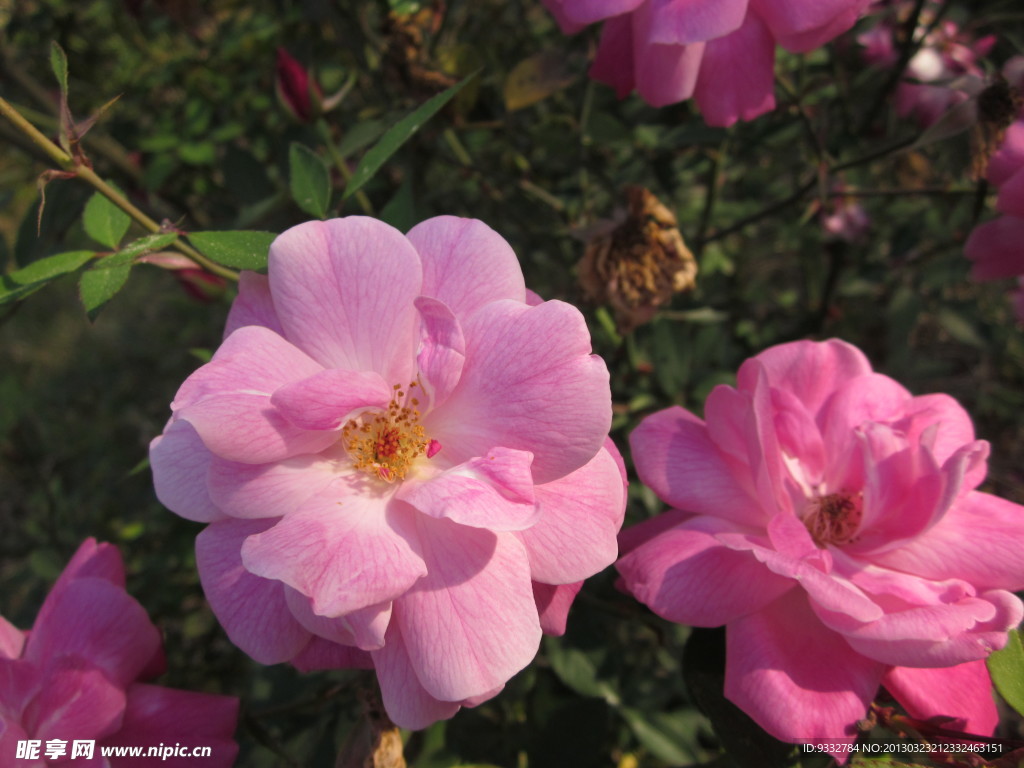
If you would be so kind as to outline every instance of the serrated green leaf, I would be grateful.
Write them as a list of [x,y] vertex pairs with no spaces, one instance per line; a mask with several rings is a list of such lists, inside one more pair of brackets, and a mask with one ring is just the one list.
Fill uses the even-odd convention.
[[131,219],[128,215],[99,192],[95,192],[88,200],[83,213],[83,222],[87,234],[99,244],[112,249],[116,249],[130,226]]
[[1006,701],[1020,714],[1024,714],[1024,648],[1019,631],[1010,631],[1008,642],[1003,649],[990,655],[987,660],[987,665],[995,687]]
[[374,146],[364,156],[345,189],[342,199],[347,199],[371,179],[389,157],[395,153],[401,146],[478,74],[474,72],[455,85],[430,99],[390,128]]
[[188,237],[193,245],[209,258],[221,265],[241,269],[259,270],[266,267],[270,245],[277,236],[273,233],[258,231],[239,230],[190,233]]
[[38,260],[17,271],[0,276],[0,304],[22,298],[42,287],[51,280],[76,270],[93,258],[95,254],[91,251],[73,251],[53,255]]
[[119,267],[92,269],[83,273],[79,285],[80,298],[90,320],[95,320],[101,309],[124,285],[131,271],[131,265],[124,265]]
[[68,63],[66,55],[62,48],[56,41],[51,41],[50,58],[51,67],[58,82],[63,99],[66,100],[68,91]]
[[325,217],[329,208],[331,192],[330,173],[325,163],[317,154],[304,145],[294,142],[290,145],[289,158],[290,171],[289,175],[290,191],[295,202],[304,212],[321,219]]

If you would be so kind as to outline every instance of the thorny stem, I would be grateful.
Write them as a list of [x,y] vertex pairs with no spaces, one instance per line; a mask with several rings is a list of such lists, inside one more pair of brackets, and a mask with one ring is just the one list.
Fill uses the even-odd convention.
[[[351,175],[346,160],[342,156],[335,145],[329,126],[324,118],[320,117],[316,121],[316,127],[319,132],[333,163],[347,185],[351,180]],[[354,196],[365,213],[369,216],[374,216],[373,206],[362,190],[357,190]]]
[[[144,228],[154,234],[163,232],[161,225],[135,206],[120,193],[101,178],[83,161],[69,154],[43,134],[8,102],[0,96],[0,113],[36,147],[57,165],[89,184]],[[239,274],[210,260],[179,238],[172,245],[207,271],[227,279],[237,281]]]

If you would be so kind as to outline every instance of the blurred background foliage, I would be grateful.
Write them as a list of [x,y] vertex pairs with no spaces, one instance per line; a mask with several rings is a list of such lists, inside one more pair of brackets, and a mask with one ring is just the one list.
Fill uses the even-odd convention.
[[[992,214],[991,194],[970,173],[973,148],[968,134],[911,147],[921,128],[893,114],[887,75],[864,65],[854,32],[803,58],[779,53],[776,112],[730,129],[707,128],[689,103],[656,110],[585,79],[597,30],[565,39],[539,3],[309,0],[254,3],[237,0],[8,0],[0,4],[0,94],[51,137],[58,132],[58,90],[48,62],[51,40],[68,53],[71,107],[78,118],[121,96],[83,143],[95,169],[150,215],[185,231],[249,229],[277,232],[310,217],[291,195],[292,145],[307,147],[329,168],[330,215],[370,211],[403,229],[431,215],[454,214],[483,219],[512,243],[534,291],[581,305],[612,373],[616,440],[621,449],[641,416],[674,402],[698,412],[713,385],[732,382],[739,362],[770,345],[798,338],[840,337],[863,348],[876,367],[918,393],[949,392],[964,405],[993,449],[986,489],[1024,504],[1024,339],[1006,300],[1007,283],[970,283],[962,243],[975,222]],[[129,564],[128,586],[163,631],[168,659],[167,685],[241,696],[240,766],[329,766],[359,726],[369,676],[351,671],[301,675],[287,667],[261,668],[231,646],[204,603],[191,550],[199,526],[167,513],[154,498],[146,462],[147,442],[161,430],[177,386],[217,346],[233,290],[227,285],[139,265],[120,294],[90,323],[67,277],[18,303],[0,306],[0,611],[18,626],[29,627],[47,589],[83,537],[115,542]],[[406,758],[420,768],[478,765],[514,767],[716,765],[828,765],[769,739],[720,697],[722,632],[670,626],[618,592],[608,571],[586,583],[563,638],[547,638],[538,659],[491,702],[407,738]],[[577,268],[587,244],[626,204],[625,184],[645,186],[670,210],[700,269],[694,289],[658,306],[652,320],[623,335],[609,308],[587,304]],[[51,180],[40,219],[37,177],[48,165],[5,121],[0,126],[0,263],[8,273],[61,250],[93,249],[80,217],[91,190],[77,180]],[[478,74],[364,185],[365,200],[341,197],[345,176],[389,125],[475,70]],[[1024,51],[1024,17],[1016,0],[944,2],[946,15],[978,34],[999,34],[988,68]],[[348,87],[340,104],[317,121],[299,120],[275,94],[275,59],[281,46],[309,70],[326,97]],[[825,231],[823,217],[856,202],[867,219],[862,231],[845,239]],[[661,503],[633,482],[627,525],[657,512]],[[1022,735],[1011,717],[1004,736]]]

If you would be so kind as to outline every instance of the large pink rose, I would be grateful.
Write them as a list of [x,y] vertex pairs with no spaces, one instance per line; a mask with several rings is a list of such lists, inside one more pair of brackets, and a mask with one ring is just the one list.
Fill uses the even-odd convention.
[[882,683],[914,717],[952,716],[969,732],[991,733],[998,719],[983,659],[1006,642],[1006,632],[1020,622],[1024,609],[1011,590],[1024,588],[1024,508],[975,489],[986,475],[987,442],[975,440],[970,419],[953,398],[940,394],[914,397],[889,377],[874,373],[862,352],[848,344],[834,340],[820,343],[798,342],[773,347],[742,364],[736,388],[719,385],[707,398],[704,421],[677,406],[651,415],[632,433],[631,442],[639,477],[675,509],[624,532],[619,570],[629,591],[665,619],[697,626],[726,626],[727,649],[725,695],[774,737],[791,742],[853,742],[855,729]]
[[542,0],[568,35],[593,22],[605,21],[600,47],[589,75],[614,87],[621,99],[635,88],[648,104],[659,107],[694,97],[708,125],[729,126],[739,119],[750,120],[774,108],[774,59],[776,43],[793,52],[805,52],[818,47],[850,28],[872,0]]
[[[92,765],[162,767],[194,765],[197,757],[145,757],[147,748],[179,744],[184,748],[208,747],[211,751],[202,764],[222,768],[233,765],[238,748],[232,738],[237,719],[238,699],[166,688],[140,682],[162,673],[164,665],[160,636],[140,604],[126,593],[124,567],[116,548],[88,539],[81,545],[43,603],[31,632],[21,632],[0,616],[0,764],[31,767],[84,762],[71,754],[74,740],[95,741]],[[144,757],[100,757],[104,746],[141,746]],[[18,742],[33,742],[34,759],[17,759]],[[47,746],[55,750],[47,757]]]
[[430,219],[404,234],[376,220],[354,217],[299,225],[280,236],[271,247],[268,277],[244,273],[222,345],[211,360],[185,381],[172,404],[173,418],[150,448],[157,494],[163,503],[183,517],[210,523],[197,539],[197,559],[205,594],[233,642],[261,663],[291,662],[303,669],[348,666],[375,667],[390,718],[403,727],[419,728],[492,697],[536,655],[542,631],[563,632],[566,612],[581,581],[614,562],[625,501],[623,463],[607,437],[612,412],[607,369],[593,354],[582,314],[562,301],[543,302],[528,294],[517,259],[506,241],[481,222],[450,217]]

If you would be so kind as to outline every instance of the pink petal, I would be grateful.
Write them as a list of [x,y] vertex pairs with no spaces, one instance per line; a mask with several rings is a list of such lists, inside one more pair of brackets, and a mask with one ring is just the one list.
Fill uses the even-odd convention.
[[392,606],[390,602],[366,607],[336,618],[330,618],[314,613],[312,599],[289,587],[285,587],[286,600],[293,615],[307,630],[317,636],[335,643],[357,647],[364,650],[372,650],[382,647],[392,611]]
[[533,580],[550,584],[566,584],[588,578],[615,562],[618,553],[616,536],[622,524],[626,501],[624,474],[611,451],[606,445],[592,460],[575,472],[534,489],[540,508],[540,517],[534,525],[518,534],[527,551]]
[[640,96],[651,106],[660,107],[686,100],[693,96],[705,48],[705,43],[696,43],[684,46],[656,44],[643,44],[637,41],[638,36],[644,34],[641,18],[642,12],[638,12],[634,25],[634,52],[636,89]]
[[228,315],[223,335],[225,339],[239,328],[250,325],[264,326],[282,336],[284,332],[277,317],[270,291],[268,278],[264,275],[249,271],[242,271],[239,276],[238,294],[232,305]]
[[118,730],[125,707],[125,694],[121,687],[110,680],[103,670],[79,658],[65,657],[59,659],[50,667],[48,676],[37,695],[27,706],[22,717],[22,722],[34,737],[43,740],[59,738],[70,741],[76,739],[94,739]]
[[922,669],[899,667],[891,668],[883,678],[882,683],[912,717],[923,720],[935,717],[955,719],[943,727],[980,735],[992,735],[1000,720],[992,690],[992,683],[984,661],[979,660],[951,667]]
[[795,586],[795,582],[772,573],[749,552],[736,551],[726,547],[714,535],[719,531],[728,531],[732,527],[715,518],[697,517],[676,528],[661,533],[622,557],[616,565],[628,591],[660,616],[674,622],[700,626],[719,626],[761,609]]
[[301,672],[329,669],[373,669],[374,665],[370,653],[351,646],[342,645],[314,636],[304,649],[290,661]]
[[525,283],[517,257],[509,244],[496,232],[481,221],[450,216],[439,216],[420,223],[408,232],[407,237],[419,253],[423,267],[422,295],[442,301],[458,318],[466,317],[486,303],[503,299],[511,299],[520,302],[525,302]]
[[393,390],[377,373],[330,369],[319,372],[308,378],[285,385],[274,392],[269,403],[294,426],[306,430],[337,430],[353,415],[353,411],[372,407],[385,408],[393,396]]
[[635,88],[632,15],[624,15],[609,19],[604,25],[596,54],[589,71],[589,76],[593,79],[613,87],[619,99],[628,95]]
[[728,626],[725,695],[772,735],[787,742],[809,742],[817,739],[835,743],[851,743],[856,739],[855,723],[864,716],[876,692],[885,667],[854,652],[839,635],[822,627],[799,592],[794,590],[760,611],[737,620]]
[[854,24],[871,0],[788,0],[782,3],[775,0],[753,0],[754,9],[767,25],[778,42],[792,52],[804,52],[819,47],[848,29]]
[[977,226],[971,233],[965,245],[965,254],[974,264],[971,271],[972,279],[980,281],[999,279],[1024,274],[1024,250],[1020,245],[1024,240],[1024,218],[1004,216]]
[[[904,408],[905,419],[900,420],[898,428],[907,434],[909,440],[913,442],[930,426],[934,424],[939,425],[930,448],[937,461],[943,464],[966,445],[975,442],[974,428],[970,417],[961,405],[953,398],[945,394],[932,394],[914,397]],[[969,468],[964,477],[964,485],[967,490],[973,490],[983,481],[988,468],[982,464],[977,467]]]
[[216,506],[226,514],[238,518],[257,518],[280,517],[296,510],[307,500],[321,491],[338,477],[339,462],[346,462],[340,466],[347,466],[347,459],[342,448],[315,455],[301,456],[270,464],[253,465],[227,461],[214,456],[210,463],[208,478],[209,494]]
[[[44,620],[37,619],[24,647],[24,660],[41,664],[62,655],[77,655],[101,668],[114,682],[123,685],[134,680],[153,658],[161,644],[160,634],[150,621],[144,609],[120,587],[100,578],[82,576],[49,596],[41,614]],[[74,627],[75,631],[69,632],[67,627]]]
[[1024,540],[1024,507],[998,497],[973,491],[961,498],[940,523],[898,549],[873,556],[872,561],[879,565],[895,568],[929,579],[961,578],[981,589],[1004,589],[1014,591],[1024,589],[1024,560],[1021,556],[1019,542]]
[[466,343],[461,327],[450,307],[437,300],[422,295],[416,299],[415,305],[420,314],[422,325],[422,337],[420,350],[417,356],[417,365],[432,408],[436,408],[448,398],[459,382],[465,362]]
[[298,623],[287,606],[283,584],[253,575],[242,565],[241,548],[246,538],[259,533],[271,525],[272,521],[241,521],[229,520],[212,524],[199,534],[196,541],[196,559],[202,586],[210,605],[232,642],[255,660],[267,665],[290,660],[309,642],[310,633]]
[[191,424],[183,420],[175,420],[168,426],[163,435],[154,438],[150,445],[150,457],[154,486],[157,497],[164,506],[182,517],[199,522],[211,522],[225,517],[211,499],[206,478],[212,456]]
[[987,178],[990,183],[997,187],[1001,186],[1012,176],[1024,167],[1024,121],[1018,120],[1007,129],[1002,145],[991,159],[987,171]]
[[996,209],[1002,213],[1019,218],[1024,218],[1024,167],[1023,167],[1005,181],[999,190]]
[[730,126],[739,119],[750,120],[774,109],[774,68],[775,44],[766,27],[755,14],[748,14],[742,26],[727,36],[711,40],[706,45],[695,89],[694,96],[707,124],[713,126]]
[[341,476],[334,484],[310,499],[298,510],[287,515],[272,528],[249,537],[242,547],[242,558],[247,569],[255,575],[281,581],[313,599],[313,609],[318,615],[332,617],[391,600],[405,593],[427,570],[423,560],[410,543],[415,537],[409,520],[415,513],[402,505],[367,493],[362,488],[367,479],[361,476]]
[[581,313],[566,304],[553,300],[535,307],[504,301],[491,303],[474,314],[463,326],[467,345],[466,362],[461,381],[449,399],[425,419],[426,432],[440,441],[450,461],[457,463],[485,454],[496,445],[534,453],[533,479],[538,484],[557,479],[582,466],[596,454],[606,438],[611,419],[611,403],[607,369],[601,359],[590,354],[590,337]]
[[575,34],[585,27],[587,24],[579,24],[572,21],[567,15],[563,7],[564,0],[541,0],[542,3],[552,15],[558,24],[563,34],[567,35],[571,35]]
[[533,480],[530,470],[532,453],[503,448],[494,448],[484,456],[472,459],[449,469],[424,482],[404,482],[395,497],[436,518],[446,518],[463,525],[494,530],[512,530],[519,531],[534,525],[542,512],[535,498]]
[[15,659],[20,657],[25,640],[25,634],[19,630],[2,616],[0,616],[0,658]]
[[339,435],[334,431],[310,431],[293,425],[283,413],[274,408],[269,397],[261,394],[230,394],[209,397],[181,411],[180,416],[193,426],[207,448],[213,453],[226,460],[253,464],[273,462],[304,454],[318,453],[337,441]]
[[389,631],[384,647],[371,653],[381,689],[383,703],[390,719],[399,727],[415,730],[425,728],[437,721],[451,718],[460,708],[459,703],[439,700],[433,697],[419,680],[405,644],[399,624],[395,621]]
[[640,479],[664,501],[674,507],[699,514],[716,515],[743,525],[763,525],[766,515],[760,505],[735,479],[729,466],[712,443],[704,422],[676,405],[645,417],[630,436],[630,444]]
[[[233,738],[238,716],[238,698],[136,684],[127,689],[128,699],[124,722],[120,731],[107,737],[100,744],[119,745],[138,745],[147,748],[163,743],[187,743],[189,747],[206,746],[212,751],[202,762],[218,768],[230,768],[234,763],[239,749]],[[132,766],[186,768],[195,764],[193,757],[154,757],[110,761],[112,768]]]
[[421,292],[422,274],[420,259],[412,245],[400,232],[378,220],[362,217],[351,217],[320,222],[309,222],[291,228],[277,238],[269,250],[269,278],[275,306],[286,336],[325,367],[380,373],[388,383],[404,383],[410,381],[416,318],[412,300]]
[[529,565],[525,550],[514,535],[464,527],[444,519],[438,520],[423,515],[417,517],[418,531],[429,573],[395,604],[395,619],[400,626],[412,667],[429,694],[445,701],[457,701],[481,695],[502,685],[531,661],[538,650],[541,632],[529,574]]
[[544,634],[560,636],[565,633],[568,613],[577,594],[583,586],[583,581],[555,586],[537,582],[533,582],[533,590],[539,613],[540,624]]
[[208,397],[232,394],[262,394],[268,396],[286,384],[312,376],[324,369],[302,351],[271,330],[256,326],[248,326],[240,329],[225,340],[215,353],[213,359],[189,376],[179,389],[172,404],[172,410],[179,411]]
[[[817,414],[837,389],[856,377],[869,374],[873,371],[862,351],[850,344],[834,338],[823,342],[802,341],[778,345],[760,353],[754,358],[763,368],[772,387],[786,390],[797,396],[811,414]],[[739,370],[737,388],[744,391],[752,391],[757,384],[757,368],[748,360]]]
[[697,516],[690,513],[674,510],[667,510],[621,531],[618,536],[620,555],[621,557],[663,532],[676,527]]
[[682,45],[713,40],[727,35],[740,28],[747,13],[748,0],[649,0],[654,18],[649,42],[654,43]]

